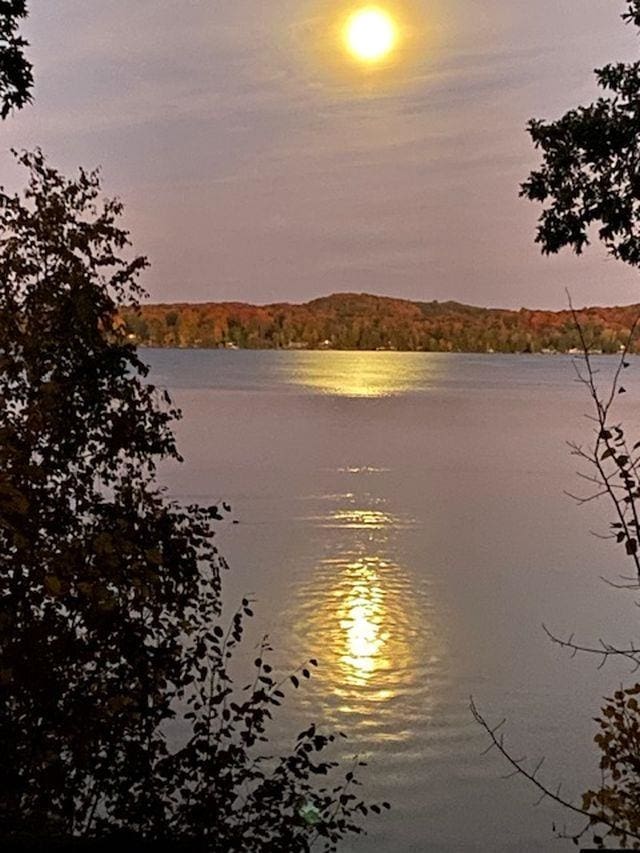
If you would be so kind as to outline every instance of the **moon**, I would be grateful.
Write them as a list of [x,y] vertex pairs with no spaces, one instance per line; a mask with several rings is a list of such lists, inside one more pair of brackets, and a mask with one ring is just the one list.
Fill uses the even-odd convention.
[[372,64],[384,59],[393,49],[397,40],[397,26],[390,14],[378,7],[366,7],[360,9],[351,15],[347,21],[344,32],[345,41],[347,48],[354,58],[362,62]]

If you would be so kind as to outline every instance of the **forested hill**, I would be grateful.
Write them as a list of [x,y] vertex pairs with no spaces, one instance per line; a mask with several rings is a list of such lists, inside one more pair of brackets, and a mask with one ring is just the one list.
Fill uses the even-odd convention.
[[[419,302],[362,294],[336,294],[303,304],[278,304],[259,306],[241,303],[221,303],[144,305],[137,313],[124,308],[122,316],[132,340],[142,345],[161,347],[284,349],[392,349],[409,351],[518,352],[567,351],[580,345],[570,311],[512,310],[480,308],[452,302]],[[622,307],[594,307],[579,311],[580,321],[590,346],[607,353],[618,351],[640,311],[640,304]]]

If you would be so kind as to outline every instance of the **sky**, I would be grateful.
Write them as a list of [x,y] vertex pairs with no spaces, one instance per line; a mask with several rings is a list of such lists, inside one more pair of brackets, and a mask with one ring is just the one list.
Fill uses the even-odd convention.
[[638,33],[619,19],[624,2],[600,0],[376,0],[402,23],[398,48],[380,68],[360,66],[345,52],[339,29],[354,0],[31,0],[29,21],[24,27],[36,76],[34,104],[0,125],[0,182],[13,190],[20,181],[8,149],[40,146],[54,164],[69,173],[79,166],[101,166],[105,192],[122,198],[135,247],[152,261],[144,283],[153,301],[303,301],[336,292],[364,292],[422,300],[454,300],[483,306],[565,308],[567,287],[577,305],[640,302],[639,274],[610,259],[595,245],[579,259],[569,253],[544,259],[534,243],[537,206],[518,197],[519,184],[539,160],[524,129],[530,117],[551,119],[597,95],[592,69],[613,60],[632,60],[638,57]]

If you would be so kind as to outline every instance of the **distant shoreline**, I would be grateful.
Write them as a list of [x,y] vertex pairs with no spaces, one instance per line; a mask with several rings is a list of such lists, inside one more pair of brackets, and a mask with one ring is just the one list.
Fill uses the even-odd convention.
[[[301,354],[306,353],[325,353],[329,354],[342,353],[372,353],[406,355],[474,355],[478,356],[543,357],[561,357],[580,358],[584,353],[563,352],[559,351],[549,353],[540,351],[530,352],[505,351],[497,352],[463,351],[454,350],[450,351],[418,350],[378,350],[356,349],[333,349],[309,348],[298,350],[279,348],[248,348],[238,347],[233,350],[222,347],[206,347],[200,346],[154,345],[141,343],[136,346],[141,350],[192,352],[245,352],[262,353],[269,352]],[[590,350],[590,356],[602,356],[611,357],[618,356],[622,353],[609,352],[606,353],[598,350]],[[640,353],[636,352],[629,352],[628,357],[637,357]]]
[[[119,316],[130,340],[137,345],[155,348],[301,351],[371,351],[542,354],[581,354],[580,340],[571,311],[515,310],[476,307],[454,302],[419,302],[362,294],[336,294],[299,305],[284,303],[259,306],[238,302],[149,304],[136,309],[122,308]],[[576,312],[593,354],[616,354],[627,344],[630,330],[640,314],[640,304],[625,306],[584,308]],[[640,342],[633,342],[632,352],[640,351]]]

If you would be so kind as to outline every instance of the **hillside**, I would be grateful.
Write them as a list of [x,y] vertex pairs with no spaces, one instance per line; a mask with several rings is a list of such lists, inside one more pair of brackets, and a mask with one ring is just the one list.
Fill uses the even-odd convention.
[[[243,303],[185,303],[145,305],[137,312],[123,308],[122,317],[131,339],[144,346],[167,347],[281,349],[394,349],[407,351],[522,352],[556,351],[565,352],[580,345],[570,311],[488,309],[451,302],[420,302],[361,294],[335,294],[303,304],[276,304],[260,306]],[[590,346],[606,353],[616,352],[625,341],[631,326],[640,312],[640,304],[621,307],[593,307],[579,311],[579,317]]]

